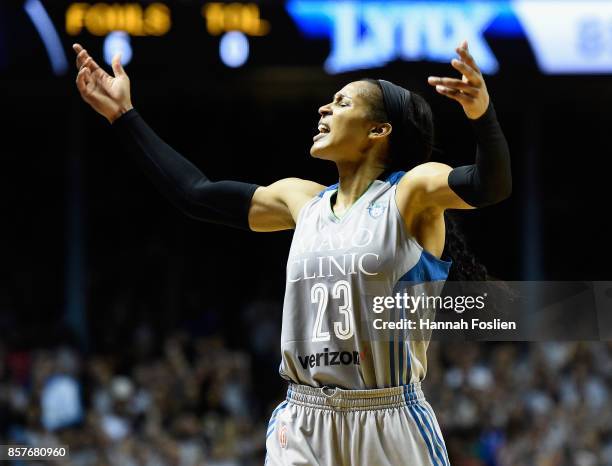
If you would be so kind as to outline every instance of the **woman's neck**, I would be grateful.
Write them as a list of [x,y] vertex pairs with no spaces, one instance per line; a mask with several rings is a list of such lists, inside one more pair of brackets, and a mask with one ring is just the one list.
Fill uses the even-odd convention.
[[340,216],[350,208],[364,193],[375,179],[385,170],[380,166],[372,166],[352,164],[338,164],[339,180],[339,185],[333,209],[336,215]]

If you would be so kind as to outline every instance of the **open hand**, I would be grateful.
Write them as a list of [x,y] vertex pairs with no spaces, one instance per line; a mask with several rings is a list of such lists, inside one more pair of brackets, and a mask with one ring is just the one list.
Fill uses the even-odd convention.
[[467,41],[465,39],[456,50],[460,59],[453,59],[450,64],[463,75],[461,80],[448,77],[441,77],[429,76],[428,83],[436,88],[437,92],[459,102],[468,118],[472,119],[476,119],[483,115],[487,109],[489,104],[489,95],[482,75],[472,55],[469,53]]
[[74,44],[73,49],[77,54],[76,65],[79,70],[76,80],[76,84],[82,98],[95,110],[106,118],[111,123],[124,113],[132,108],[130,92],[130,81],[120,62],[120,56],[116,55],[113,59],[112,66],[114,76],[111,76],[99,66],[80,44]]

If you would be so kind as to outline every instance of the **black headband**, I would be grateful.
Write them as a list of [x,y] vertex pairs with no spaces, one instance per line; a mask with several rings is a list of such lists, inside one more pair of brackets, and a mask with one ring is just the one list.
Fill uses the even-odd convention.
[[407,124],[412,124],[413,120],[413,108],[410,91],[385,80],[379,79],[378,81],[382,90],[384,105],[391,124],[396,129],[405,128]]
[[385,80],[379,79],[378,82],[382,91],[384,106],[388,117],[393,128],[391,149],[392,153],[392,162],[396,164],[405,164],[409,155],[411,150],[418,148],[420,151],[426,143],[419,125],[415,117],[415,107],[411,92],[404,88]]

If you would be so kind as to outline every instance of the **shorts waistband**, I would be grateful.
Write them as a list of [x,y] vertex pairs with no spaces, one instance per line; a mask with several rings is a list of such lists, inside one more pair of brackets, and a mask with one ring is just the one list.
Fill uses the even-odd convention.
[[407,385],[380,389],[360,390],[348,390],[332,387],[313,387],[304,385],[290,384],[287,393],[287,400],[297,405],[322,409],[345,411],[358,411],[397,408],[417,404],[425,399],[419,382]]

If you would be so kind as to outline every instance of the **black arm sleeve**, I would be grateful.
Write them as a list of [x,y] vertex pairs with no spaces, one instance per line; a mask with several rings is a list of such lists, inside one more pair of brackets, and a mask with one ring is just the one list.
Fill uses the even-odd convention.
[[196,167],[158,137],[138,113],[132,109],[116,120],[113,125],[123,144],[159,190],[176,206],[186,214],[197,219],[249,230],[248,213],[252,197],[258,185],[232,181],[211,181]]
[[477,140],[476,164],[454,168],[449,174],[448,183],[452,190],[463,200],[474,207],[481,207],[499,202],[510,196],[512,189],[512,183],[509,148],[496,116],[492,101],[487,110],[480,118],[471,121]]

